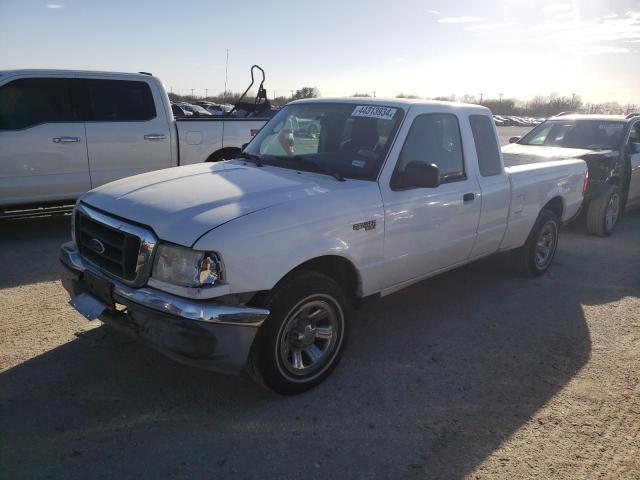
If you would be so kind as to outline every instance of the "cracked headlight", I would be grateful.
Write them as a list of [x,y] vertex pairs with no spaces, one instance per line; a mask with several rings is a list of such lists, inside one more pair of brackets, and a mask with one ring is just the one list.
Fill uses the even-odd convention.
[[176,285],[194,288],[212,286],[223,280],[222,264],[217,253],[199,251],[175,245],[165,244],[160,244],[155,255],[152,277],[158,280]]

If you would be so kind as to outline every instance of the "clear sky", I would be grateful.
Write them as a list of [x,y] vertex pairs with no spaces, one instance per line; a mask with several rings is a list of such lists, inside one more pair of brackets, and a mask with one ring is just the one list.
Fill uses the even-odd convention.
[[229,89],[240,92],[248,85],[248,67],[255,62],[266,68],[268,94],[289,95],[291,89],[315,85],[325,97],[376,92],[378,96],[393,96],[401,92],[428,97],[457,94],[529,98],[539,93],[579,94],[584,100],[640,103],[640,0],[547,0],[525,1],[489,0],[372,0],[368,1],[200,0],[167,1],[109,0],[0,0],[0,69],[21,68],[66,68],[123,71],[148,71],[160,77],[168,89],[185,94],[193,88],[198,96],[223,91],[225,52],[229,49]]

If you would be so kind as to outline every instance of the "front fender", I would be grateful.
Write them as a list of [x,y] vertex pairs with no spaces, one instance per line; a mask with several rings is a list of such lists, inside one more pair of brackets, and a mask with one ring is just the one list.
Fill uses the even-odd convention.
[[[361,294],[365,296],[381,289],[383,270],[384,215],[378,191],[375,187],[370,190],[359,189],[360,204],[371,205],[366,209],[355,209],[353,199],[343,197],[330,199],[324,204],[317,202],[302,202],[298,205],[287,204],[269,208],[233,220],[209,232],[195,244],[193,248],[216,251],[222,256],[230,293],[241,293],[270,290],[288,273],[303,263],[316,258],[329,255],[343,257],[354,266],[361,280]],[[375,222],[374,228],[353,228],[360,222]]]

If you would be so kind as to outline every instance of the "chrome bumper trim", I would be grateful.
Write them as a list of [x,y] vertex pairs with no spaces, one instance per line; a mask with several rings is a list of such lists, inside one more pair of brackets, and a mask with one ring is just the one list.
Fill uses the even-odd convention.
[[74,244],[70,242],[62,245],[60,253],[60,260],[69,268],[78,272],[89,270],[114,285],[113,292],[115,300],[119,299],[166,314],[188,320],[224,325],[233,325],[258,328],[269,315],[269,310],[258,308],[229,306],[214,302],[194,301],[166,293],[156,289],[146,287],[132,288],[104,274],[89,264],[84,262]]

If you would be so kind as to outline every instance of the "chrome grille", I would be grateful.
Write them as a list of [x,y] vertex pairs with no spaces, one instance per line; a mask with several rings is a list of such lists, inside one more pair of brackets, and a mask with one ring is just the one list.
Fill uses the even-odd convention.
[[151,259],[157,240],[154,234],[148,230],[101,213],[80,203],[75,212],[75,235],[78,248],[82,257],[99,269],[116,277],[131,285],[139,286],[145,283],[149,275],[151,267]]

